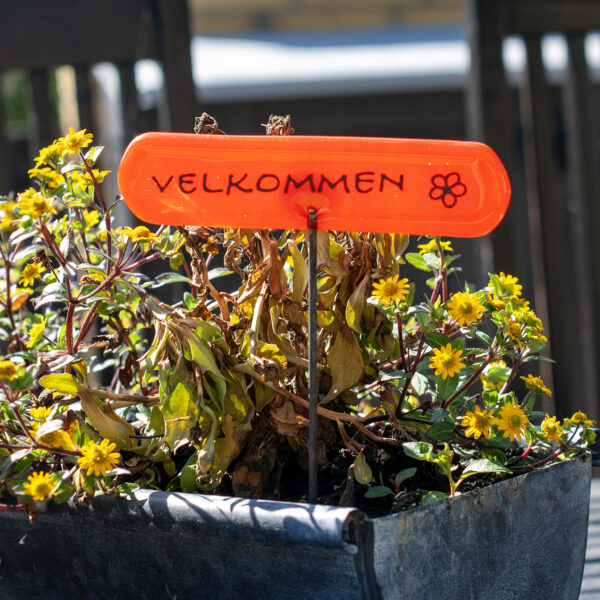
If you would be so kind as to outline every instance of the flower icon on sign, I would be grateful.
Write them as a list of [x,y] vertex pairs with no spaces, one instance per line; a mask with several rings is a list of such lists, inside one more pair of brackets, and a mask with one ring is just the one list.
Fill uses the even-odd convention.
[[460,174],[453,172],[446,175],[437,174],[432,177],[431,181],[433,186],[429,192],[429,197],[434,200],[441,199],[443,204],[448,208],[454,207],[459,197],[465,195],[467,190],[466,186],[460,181]]

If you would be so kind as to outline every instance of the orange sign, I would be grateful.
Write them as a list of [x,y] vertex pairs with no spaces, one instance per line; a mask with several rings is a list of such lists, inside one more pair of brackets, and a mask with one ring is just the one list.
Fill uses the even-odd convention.
[[118,177],[120,189],[129,208],[142,220],[158,224],[218,226],[226,227],[284,229],[306,229],[308,208],[317,209],[317,229],[328,230],[418,234],[472,237],[488,234],[503,218],[510,200],[510,186],[505,169],[490,147],[475,142],[345,137],[202,135],[191,134],[146,133],[134,139],[123,156]]

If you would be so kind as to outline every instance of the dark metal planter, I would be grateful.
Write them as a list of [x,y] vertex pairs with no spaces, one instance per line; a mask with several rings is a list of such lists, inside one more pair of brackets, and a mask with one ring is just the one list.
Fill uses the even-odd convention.
[[4,511],[0,515],[0,598],[4,600],[105,599],[289,599],[490,600],[577,600],[585,557],[591,472],[589,456],[514,478],[434,505],[378,519],[368,519],[357,509],[161,492],[137,492],[131,499],[97,498],[89,509],[61,506],[40,514],[34,524],[29,524],[24,514]]

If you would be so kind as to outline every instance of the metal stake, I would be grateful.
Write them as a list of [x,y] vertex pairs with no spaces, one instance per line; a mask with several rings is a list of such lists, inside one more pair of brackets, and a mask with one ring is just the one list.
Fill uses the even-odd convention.
[[309,431],[308,444],[309,466],[308,503],[316,503],[318,494],[317,485],[318,472],[317,457],[317,406],[318,402],[317,359],[317,241],[317,211],[311,207],[308,211],[308,360],[309,364],[308,375],[309,401]]

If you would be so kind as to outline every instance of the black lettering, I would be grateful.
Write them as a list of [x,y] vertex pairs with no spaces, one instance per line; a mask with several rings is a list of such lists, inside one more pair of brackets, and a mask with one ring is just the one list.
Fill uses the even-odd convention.
[[[280,180],[276,175],[272,174],[262,174],[258,179],[256,185],[256,190],[263,192],[272,192],[278,189],[280,184]],[[274,187],[268,188],[264,188],[260,186],[265,178],[270,178],[274,179]]]
[[318,191],[320,193],[322,192],[324,184],[327,184],[332,191],[338,184],[343,183],[346,193],[350,193],[348,188],[347,181],[347,175],[342,175],[336,182],[331,182],[325,175],[321,175],[321,180],[319,184]]
[[158,187],[161,193],[163,193],[173,179],[173,176],[170,176],[166,183],[162,187],[161,185],[155,176],[152,176],[152,178]]
[[227,195],[229,195],[232,187],[237,187],[241,191],[245,193],[249,193],[253,191],[252,189],[248,189],[241,187],[241,183],[246,179],[247,175],[248,174],[244,174],[238,181],[233,181],[233,175],[230,174],[228,181]]
[[300,182],[294,180],[291,175],[288,175],[286,183],[284,190],[284,193],[288,193],[288,190],[291,182],[297,190],[305,184],[305,183],[309,182],[310,186],[312,192],[315,192],[315,189],[313,181],[313,174],[309,174],[305,179]]
[[225,190],[221,189],[210,189],[207,184],[207,176],[206,172],[203,176],[203,187],[204,191],[208,193],[213,193],[222,192]]
[[398,182],[390,178],[385,174],[382,173],[380,182],[379,191],[383,191],[384,183],[386,181],[388,181],[393,184],[397,186],[402,192],[403,188],[403,181],[404,175],[400,175]]
[[[193,179],[196,174],[194,173],[187,173],[179,176],[179,186],[182,192],[188,194],[193,193],[196,189]],[[191,185],[194,186],[190,189],[184,189],[184,185]]]
[[374,175],[374,172],[360,172],[356,173],[355,182],[355,187],[358,192],[363,194],[372,191],[373,187],[372,186],[367,189],[361,189],[361,185],[365,183],[369,184],[370,183],[374,183],[374,178],[365,178],[362,176]]

